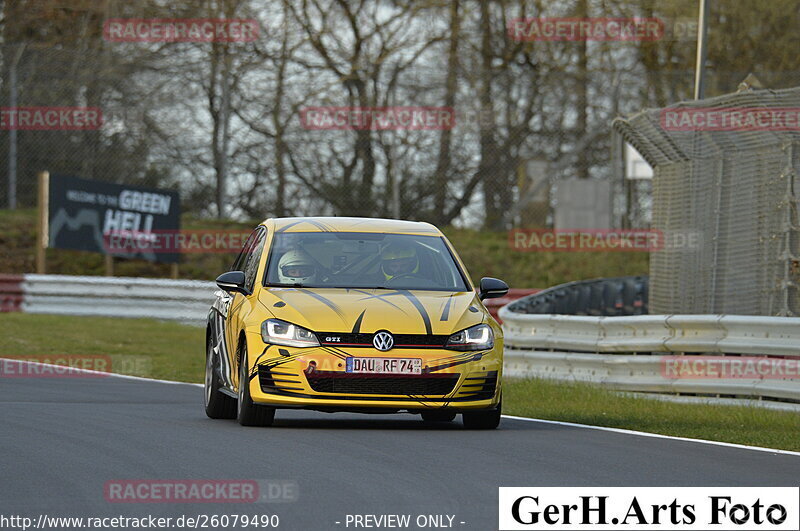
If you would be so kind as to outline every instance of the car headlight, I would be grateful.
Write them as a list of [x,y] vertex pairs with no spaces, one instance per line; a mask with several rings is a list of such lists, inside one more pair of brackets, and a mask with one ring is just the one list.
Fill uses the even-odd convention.
[[485,324],[480,324],[458,332],[450,336],[445,346],[446,348],[458,350],[486,350],[491,349],[494,345],[494,335],[491,327]]
[[313,332],[288,322],[277,319],[268,319],[262,323],[261,330],[262,339],[266,343],[280,345],[299,347],[310,347],[319,346],[319,341]]

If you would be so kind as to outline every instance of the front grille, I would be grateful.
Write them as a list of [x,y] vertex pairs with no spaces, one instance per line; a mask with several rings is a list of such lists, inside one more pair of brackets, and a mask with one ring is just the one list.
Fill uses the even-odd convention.
[[[322,345],[339,346],[364,347],[373,348],[373,339],[374,333],[350,333],[328,332],[317,332],[316,335]],[[450,336],[446,335],[422,334],[393,334],[394,344],[394,348],[443,348]]]
[[425,375],[421,376],[411,375],[368,375],[331,372],[327,373],[307,373],[306,376],[311,387],[314,391],[322,393],[398,395],[420,395],[441,396],[452,392],[459,379],[459,374]]

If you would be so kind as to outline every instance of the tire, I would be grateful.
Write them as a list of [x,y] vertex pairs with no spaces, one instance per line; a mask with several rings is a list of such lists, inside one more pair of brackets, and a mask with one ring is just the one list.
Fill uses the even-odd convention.
[[208,417],[214,419],[232,419],[236,418],[236,400],[233,398],[220,392],[221,384],[218,371],[216,369],[215,357],[210,338],[207,341],[206,363],[204,383],[204,395],[205,411]]
[[456,416],[456,413],[445,411],[437,411],[426,411],[421,414],[423,421],[428,422],[450,422],[454,420]]
[[463,424],[466,429],[485,430],[496,429],[500,423],[502,407],[502,403],[498,403],[496,408],[489,410],[462,413],[462,418]]
[[237,405],[237,419],[240,425],[245,426],[271,426],[274,420],[275,409],[270,407],[255,404],[252,400],[249,389],[248,359],[246,341],[242,340],[239,346],[240,361],[239,366],[239,385]]

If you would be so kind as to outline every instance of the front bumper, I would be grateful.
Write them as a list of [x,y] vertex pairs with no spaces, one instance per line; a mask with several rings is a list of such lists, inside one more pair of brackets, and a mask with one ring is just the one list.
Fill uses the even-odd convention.
[[[250,395],[255,403],[281,408],[303,408],[329,410],[421,411],[433,409],[445,409],[455,411],[489,409],[495,407],[499,401],[502,370],[502,341],[491,350],[464,352],[442,349],[395,349],[388,352],[382,352],[372,348],[329,347],[297,348],[260,344],[260,355],[250,360]],[[347,356],[387,358],[421,358],[423,374],[410,376],[353,374],[345,372]],[[256,345],[248,350],[253,353]]]

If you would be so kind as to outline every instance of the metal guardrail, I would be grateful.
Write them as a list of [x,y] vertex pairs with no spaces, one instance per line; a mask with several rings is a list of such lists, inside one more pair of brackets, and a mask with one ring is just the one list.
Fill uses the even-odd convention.
[[[202,281],[112,277],[53,275],[28,274],[24,275],[0,275],[0,311],[19,311],[34,313],[120,317],[150,317],[160,319],[167,319],[199,324],[204,324],[217,287],[215,283]],[[504,304],[539,291],[535,289],[514,289],[504,298],[487,300],[487,306],[496,318],[497,310]]]
[[746,397],[770,400],[800,401],[800,380],[754,379],[672,379],[663,376],[662,356],[583,354],[568,352],[523,351],[506,349],[504,375],[515,377],[535,377],[571,381],[583,381],[596,383],[616,390],[655,393]]
[[214,282],[181,280],[84,276],[44,275],[29,274],[24,276],[21,285],[24,296],[21,306],[22,312],[35,313],[119,317],[143,317],[181,321],[200,325],[204,324],[217,287]]
[[600,317],[530,314],[516,314],[503,307],[498,314],[504,319],[505,345],[524,350],[555,350],[600,353],[624,352],[635,353],[661,352],[666,353],[698,353],[800,356],[800,318],[747,316],[695,315]]
[[664,360],[672,356],[708,354],[732,360],[744,355],[772,358],[778,357],[796,359],[800,357],[800,318],[714,315],[646,315],[619,317],[598,317],[515,313],[506,306],[500,309],[505,337],[505,372],[506,376],[541,377],[562,380],[594,382],[617,390],[744,397],[800,402],[800,379],[795,375],[780,379],[752,379],[730,378],[687,379],[667,377],[664,373]]

